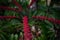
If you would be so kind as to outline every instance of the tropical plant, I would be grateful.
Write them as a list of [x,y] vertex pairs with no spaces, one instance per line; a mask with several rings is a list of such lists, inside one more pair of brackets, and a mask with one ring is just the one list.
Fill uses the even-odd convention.
[[60,12],[59,11],[60,9],[55,8],[57,7],[49,6],[47,4],[47,0],[0,0],[0,40],[53,40],[57,39],[55,40],[59,39],[57,38],[59,34],[59,32],[58,32],[60,29],[59,25],[60,27],[59,23],[60,25],[60,19],[59,21],[60,17],[60,14],[59,16]]

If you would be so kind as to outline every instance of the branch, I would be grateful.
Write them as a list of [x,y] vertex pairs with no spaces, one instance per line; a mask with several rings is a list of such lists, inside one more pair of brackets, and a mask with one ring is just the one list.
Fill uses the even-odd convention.
[[54,23],[59,24],[60,24],[60,20],[54,19],[55,18],[50,18],[43,16],[34,16],[31,18],[35,18],[41,20],[47,20]]

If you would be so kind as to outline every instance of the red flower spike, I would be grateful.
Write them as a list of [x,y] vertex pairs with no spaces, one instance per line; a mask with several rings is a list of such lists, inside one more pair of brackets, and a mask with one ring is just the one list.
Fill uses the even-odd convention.
[[58,20],[57,23],[60,24],[60,20]]
[[29,17],[25,16],[23,18],[23,23],[24,27],[23,32],[24,30],[24,40],[32,40],[32,35],[31,30],[28,24],[28,18]]
[[48,18],[47,20],[51,22],[54,22],[55,24],[56,20],[52,18]]
[[9,19],[18,18],[15,16],[0,16],[0,19],[5,19],[3,18],[8,19],[11,18]]
[[60,24],[60,20],[59,20],[52,18],[48,18],[44,16],[34,16],[31,18],[35,18],[41,20],[47,20],[56,24]]
[[0,6],[0,9],[5,10],[9,10],[18,11],[20,11],[15,9],[17,8],[13,8],[6,6]]
[[44,16],[32,16],[32,18],[34,18],[42,20],[46,20],[48,18]]
[[13,3],[18,7],[19,11],[22,11],[23,9],[21,5],[15,0],[13,0]]

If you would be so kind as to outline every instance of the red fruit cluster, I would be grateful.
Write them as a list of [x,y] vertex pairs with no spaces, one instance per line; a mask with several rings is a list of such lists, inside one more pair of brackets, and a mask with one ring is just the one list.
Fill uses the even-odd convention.
[[60,24],[60,20],[54,19],[55,18],[50,18],[43,16],[34,16],[32,17],[40,20],[47,20],[54,23],[59,24]]
[[23,23],[24,27],[23,32],[24,30],[24,40],[32,40],[32,35],[31,30],[28,24],[28,18],[29,17],[25,16],[23,18]]

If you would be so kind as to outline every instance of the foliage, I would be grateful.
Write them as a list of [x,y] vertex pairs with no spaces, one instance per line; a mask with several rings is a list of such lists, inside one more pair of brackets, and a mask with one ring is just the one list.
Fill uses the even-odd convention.
[[[26,7],[29,5],[29,1],[27,0],[26,1],[24,0],[25,1],[20,0],[16,0],[21,6],[22,4],[22,8],[25,10],[21,10],[17,12],[16,11],[8,10],[4,10],[0,9],[1,10],[0,15],[5,16],[15,16],[20,18],[18,19],[19,18],[9,19],[0,19],[0,40],[23,40],[24,34],[23,30],[23,26],[24,26],[22,21],[24,20],[22,19],[24,16],[28,16],[29,22],[28,20],[29,24],[29,25],[31,29],[31,31],[33,35],[33,40],[55,40],[55,36],[56,34],[55,33],[56,29],[55,31],[54,27],[58,28],[59,28],[59,24],[55,24],[47,20],[40,20],[32,18],[32,16],[44,16],[53,18],[58,19],[60,19],[59,11],[60,9],[54,8],[55,7],[50,7],[50,8],[46,6],[46,0],[37,0],[39,1],[35,4],[33,3],[35,6],[31,8]],[[13,0],[0,0],[0,6],[3,5],[4,6],[8,6],[12,8],[16,8],[18,11],[19,9],[18,8],[20,8],[16,6],[12,1]],[[33,26],[36,27],[35,31],[32,31],[32,28]],[[48,11],[49,8],[49,13]],[[37,5],[37,6],[36,7],[36,5]],[[30,5],[30,7],[31,7],[31,6]],[[21,11],[21,12],[20,13],[20,11]],[[57,25],[58,26],[56,26],[56,25]],[[41,32],[41,33],[40,34],[40,32]],[[55,25],[55,26],[54,26],[54,25]]]

